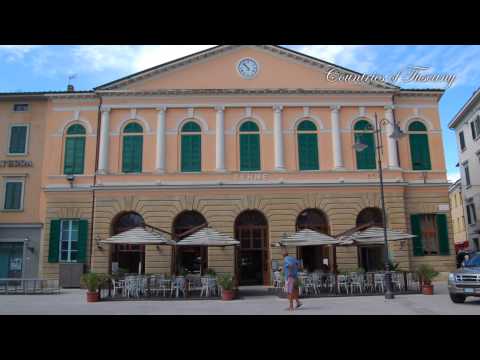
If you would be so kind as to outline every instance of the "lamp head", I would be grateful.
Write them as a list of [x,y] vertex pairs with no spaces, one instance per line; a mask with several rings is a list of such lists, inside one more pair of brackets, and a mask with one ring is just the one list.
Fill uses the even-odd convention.
[[406,134],[402,131],[398,125],[399,124],[395,124],[394,127],[392,134],[389,137],[393,139],[398,140],[405,136]]

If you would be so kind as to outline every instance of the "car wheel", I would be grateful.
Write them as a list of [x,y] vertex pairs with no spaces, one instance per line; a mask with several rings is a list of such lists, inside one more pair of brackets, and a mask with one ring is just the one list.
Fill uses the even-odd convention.
[[450,296],[451,300],[455,303],[464,303],[466,298],[466,296],[465,295],[455,294],[450,294]]

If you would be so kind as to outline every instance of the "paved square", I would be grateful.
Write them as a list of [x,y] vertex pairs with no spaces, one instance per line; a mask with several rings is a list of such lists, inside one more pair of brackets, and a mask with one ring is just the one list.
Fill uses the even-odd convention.
[[[6,314],[83,315],[99,314],[106,315],[293,315],[286,311],[287,301],[272,295],[256,296],[246,296],[242,299],[227,302],[218,300],[154,301],[121,301],[90,303],[86,303],[84,290],[64,290],[58,295],[0,295],[0,315]],[[453,304],[448,295],[446,283],[435,283],[435,289],[436,294],[432,296],[418,295],[399,295],[394,300],[386,301],[383,296],[349,297],[303,299],[304,306],[293,314],[304,315],[433,315],[439,314],[447,315],[480,315],[480,298],[469,298],[465,304]]]

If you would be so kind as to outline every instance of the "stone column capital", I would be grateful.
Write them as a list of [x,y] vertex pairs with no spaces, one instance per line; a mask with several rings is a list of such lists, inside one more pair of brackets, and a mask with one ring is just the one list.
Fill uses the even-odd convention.
[[166,105],[162,105],[156,108],[155,109],[160,112],[165,112],[167,110],[167,106]]
[[273,110],[277,113],[281,112],[283,109],[283,105],[274,105],[273,108]]
[[102,107],[101,110],[102,113],[109,113],[111,112],[111,108],[109,107]]
[[384,110],[389,111],[394,110],[395,106],[392,104],[393,105],[388,105],[384,106]]
[[340,111],[341,107],[340,105],[332,105],[331,107],[330,105],[330,109],[332,112],[336,112]]
[[225,110],[225,106],[221,105],[218,105],[213,108],[218,112],[223,112]]

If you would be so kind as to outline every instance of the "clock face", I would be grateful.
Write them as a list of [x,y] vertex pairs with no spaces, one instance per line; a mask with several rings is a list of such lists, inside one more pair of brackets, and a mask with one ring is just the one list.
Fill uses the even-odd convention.
[[252,59],[248,58],[246,59],[242,59],[238,64],[238,68],[237,66],[238,71],[242,77],[246,79],[250,79],[256,76],[258,72],[258,65],[256,61]]

